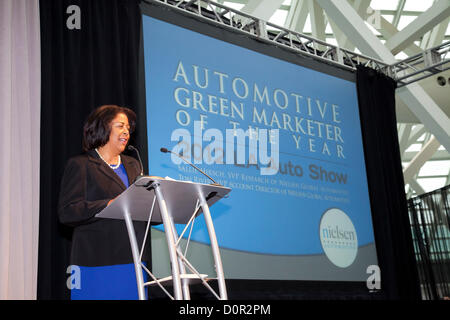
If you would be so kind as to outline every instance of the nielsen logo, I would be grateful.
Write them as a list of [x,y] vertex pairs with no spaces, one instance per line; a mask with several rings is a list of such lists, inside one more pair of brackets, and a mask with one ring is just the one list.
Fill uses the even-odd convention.
[[340,229],[339,230],[339,226],[336,225],[335,227],[327,226],[327,228],[323,228],[322,231],[322,237],[324,238],[336,240],[340,240],[342,239],[349,240],[353,241],[356,240],[356,236],[354,231],[348,231]]
[[333,264],[341,268],[346,268],[353,264],[357,255],[358,249],[358,238],[356,230],[351,220],[343,210],[336,208],[329,208],[322,216],[318,232],[324,253]]

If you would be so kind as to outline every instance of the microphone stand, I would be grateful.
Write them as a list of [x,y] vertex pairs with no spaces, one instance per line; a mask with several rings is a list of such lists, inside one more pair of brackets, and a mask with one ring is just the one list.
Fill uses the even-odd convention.
[[217,186],[222,186],[222,185],[218,183],[212,178],[207,174],[204,172],[199,168],[190,162],[180,155],[167,149],[168,148],[161,148],[160,151],[164,153],[170,153],[175,155],[180,158],[185,162],[198,171],[207,177],[214,182],[210,185]]

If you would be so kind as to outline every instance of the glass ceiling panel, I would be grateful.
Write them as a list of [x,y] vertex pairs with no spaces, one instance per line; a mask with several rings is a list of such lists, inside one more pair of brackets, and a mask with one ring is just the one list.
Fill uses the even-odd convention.
[[420,178],[416,180],[425,191],[426,192],[434,191],[435,190],[441,188],[445,186],[446,178]]
[[450,164],[450,160],[438,160],[434,161],[430,161],[424,164],[422,167],[419,172],[419,176],[425,176],[442,175],[446,176],[449,172]]
[[276,10],[269,20],[269,22],[270,22],[279,26],[284,26],[284,21],[285,23],[288,13],[288,11],[284,10]]
[[224,1],[223,5],[227,6],[228,7],[233,9],[240,10],[244,7],[244,4],[231,2],[225,1]]
[[[405,11],[425,11],[431,7],[433,3],[434,0],[406,0],[404,8]],[[383,2],[388,2],[390,1],[386,1],[380,0]]]
[[399,20],[398,26],[398,30],[401,30],[405,28],[410,23],[418,17],[415,16],[401,16]]
[[386,19],[389,23],[392,23],[394,18],[394,15],[382,15],[382,17]]
[[311,25],[310,16],[308,15],[306,20],[305,23],[303,30],[304,33],[311,33],[312,31]]
[[375,10],[396,10],[398,5],[398,0],[372,0],[369,6]]

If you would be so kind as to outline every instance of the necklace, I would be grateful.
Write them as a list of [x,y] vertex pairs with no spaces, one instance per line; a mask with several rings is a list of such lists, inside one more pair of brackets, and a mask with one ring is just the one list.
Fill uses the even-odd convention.
[[118,164],[116,165],[112,165],[107,162],[101,155],[97,149],[96,147],[95,150],[99,156],[110,168],[114,170],[118,169],[121,164],[121,158],[119,154]]

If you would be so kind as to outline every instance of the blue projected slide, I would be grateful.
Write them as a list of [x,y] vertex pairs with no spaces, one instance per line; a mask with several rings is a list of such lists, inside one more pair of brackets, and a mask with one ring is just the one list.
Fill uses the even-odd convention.
[[[219,183],[232,189],[230,196],[211,208],[219,244],[225,254],[224,267],[229,277],[238,278],[340,280],[361,281],[367,278],[366,267],[377,263],[355,83],[278,59],[144,15],[143,19],[149,162],[150,174],[203,183],[211,182],[179,160],[159,151],[162,146],[180,153],[203,169]],[[197,219],[190,239],[199,245],[208,245],[208,237],[203,219]],[[257,271],[258,266],[239,268],[232,265],[246,262],[248,257],[248,263],[269,264],[276,273]]]

